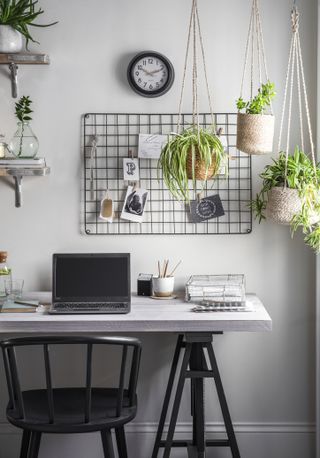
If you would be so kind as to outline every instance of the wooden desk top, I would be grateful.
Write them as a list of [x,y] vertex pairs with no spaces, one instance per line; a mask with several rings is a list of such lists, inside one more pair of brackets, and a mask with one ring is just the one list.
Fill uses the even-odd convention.
[[[114,315],[50,315],[44,312],[28,313],[6,313],[0,314],[0,334],[33,334],[50,333],[59,334],[82,333],[111,333],[134,332],[141,333],[150,332],[154,333],[169,332],[179,333],[186,332],[260,332],[272,330],[272,320],[258,297],[253,294],[247,294],[247,301],[254,310],[250,312],[219,312],[195,313],[190,310],[194,305],[185,302],[181,299],[162,301],[133,295],[131,313]],[[52,293],[29,293],[24,299],[38,299],[44,303],[50,303]]]

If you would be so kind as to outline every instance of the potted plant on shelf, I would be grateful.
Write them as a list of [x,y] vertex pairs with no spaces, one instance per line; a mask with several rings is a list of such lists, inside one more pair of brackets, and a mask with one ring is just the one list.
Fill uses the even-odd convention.
[[26,46],[27,50],[29,41],[38,43],[32,36],[29,29],[30,26],[35,27],[49,27],[56,24],[57,22],[46,24],[40,24],[33,22],[45,12],[41,8],[37,8],[38,0],[0,0],[0,53],[13,53],[20,52],[23,47],[23,36],[26,40]]
[[15,157],[20,158],[33,159],[37,154],[39,147],[39,143],[37,138],[30,127],[29,123],[32,119],[30,115],[33,111],[31,110],[31,106],[32,102],[29,96],[23,96],[15,105],[15,114],[18,120],[18,128],[14,136],[9,144],[9,148],[12,153]]
[[162,170],[163,178],[168,189],[173,196],[179,200],[190,202],[189,180],[193,181],[194,189],[196,186],[196,180],[200,180],[204,182],[214,177],[218,172],[222,162],[227,155],[219,138],[213,131],[208,130],[194,126],[184,130],[181,134],[172,134],[168,142],[163,149],[159,161],[159,166]]
[[307,155],[296,146],[294,154],[287,157],[284,151],[280,153],[278,158],[273,160],[271,165],[267,165],[264,170],[260,175],[263,181],[261,190],[257,195],[255,200],[251,201],[251,207],[256,217],[260,222],[265,219],[269,219],[277,223],[291,226],[292,235],[300,226],[305,234],[306,243],[318,251],[320,250],[320,171],[319,166],[315,167],[313,163]]
[[272,151],[274,134],[274,115],[265,113],[270,106],[272,101],[276,94],[274,84],[268,80],[266,83],[261,85],[256,96],[252,100],[245,102],[241,96],[237,101],[238,114],[237,123],[237,148],[242,151],[248,154],[264,154]]

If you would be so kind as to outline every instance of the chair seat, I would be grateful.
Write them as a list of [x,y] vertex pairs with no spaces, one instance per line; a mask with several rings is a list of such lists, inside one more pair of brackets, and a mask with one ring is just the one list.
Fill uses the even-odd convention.
[[23,391],[22,395],[24,407],[24,418],[20,419],[16,410],[13,410],[9,404],[7,408],[7,417],[10,423],[20,428],[49,433],[75,433],[90,432],[117,427],[125,424],[130,421],[135,417],[137,408],[137,399],[130,408],[127,389],[124,394],[122,413],[120,417],[116,416],[117,395],[118,391],[117,389],[92,388],[91,414],[89,423],[84,423],[84,419],[86,392],[84,388],[64,388],[53,390],[54,418],[54,423],[49,424],[47,390],[37,390]]

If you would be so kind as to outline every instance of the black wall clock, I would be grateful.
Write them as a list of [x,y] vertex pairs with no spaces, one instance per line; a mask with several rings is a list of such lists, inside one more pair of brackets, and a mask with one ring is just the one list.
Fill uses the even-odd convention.
[[174,69],[170,61],[164,56],[159,53],[151,51],[146,51],[138,54],[132,59],[128,67],[127,74],[128,80],[131,87],[137,94],[147,97],[157,97],[166,93],[172,86],[174,79]]

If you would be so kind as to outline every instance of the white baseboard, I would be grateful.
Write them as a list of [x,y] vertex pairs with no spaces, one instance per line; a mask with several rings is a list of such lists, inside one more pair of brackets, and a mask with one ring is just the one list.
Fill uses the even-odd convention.
[[[237,434],[315,434],[316,430],[316,425],[312,423],[298,423],[270,422],[266,423],[258,422],[253,423],[243,422],[234,423],[234,429]],[[131,434],[149,434],[156,435],[158,424],[154,422],[133,422],[126,425],[126,433]],[[210,434],[223,433],[225,430],[223,423],[217,422],[208,422],[206,425],[206,432]],[[20,434],[20,431],[16,428],[8,423],[1,422],[0,425],[0,435]],[[187,434],[192,432],[192,424],[189,422],[179,422],[176,427],[176,434]],[[168,424],[166,424],[164,429],[165,433],[168,429]]]

